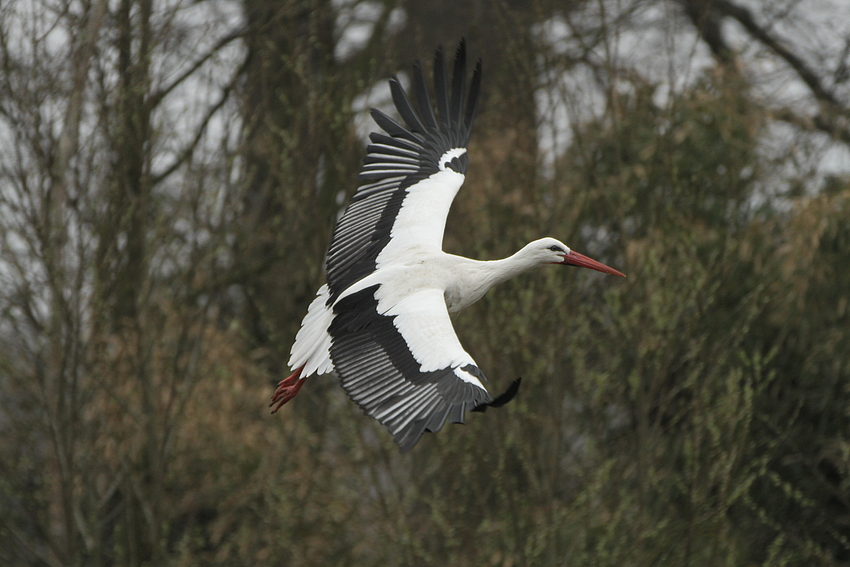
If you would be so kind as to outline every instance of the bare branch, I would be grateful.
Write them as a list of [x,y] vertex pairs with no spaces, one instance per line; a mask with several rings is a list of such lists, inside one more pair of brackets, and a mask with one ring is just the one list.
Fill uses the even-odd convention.
[[242,66],[234,75],[230,82],[222,90],[222,94],[220,100],[208,110],[204,118],[197,127],[195,135],[189,144],[174,161],[174,162],[159,173],[152,176],[152,184],[156,185],[169,176],[190,158],[206,131],[206,127],[211,119],[225,104],[234,88],[243,70]]
[[749,9],[734,4],[728,0],[715,0],[710,5],[723,15],[731,17],[736,20],[755,38],[789,64],[803,81],[807,84],[816,98],[840,108],[842,105],[831,91],[825,87],[821,79],[816,72],[812,69],[799,57],[789,49],[777,38],[772,35],[766,28],[759,25]]
[[246,29],[240,29],[223,37],[214,45],[192,65],[185,71],[168,85],[152,94],[149,99],[149,107],[153,109],[170,93],[184,81],[188,78],[213,56],[224,47],[233,41],[242,37],[246,34]]
[[831,137],[844,143],[850,145],[850,129],[841,125],[839,120],[834,117],[827,116],[823,113],[819,113],[811,117],[803,115],[788,108],[783,108],[773,112],[774,118],[793,125],[804,131],[812,132],[819,131],[830,135]]

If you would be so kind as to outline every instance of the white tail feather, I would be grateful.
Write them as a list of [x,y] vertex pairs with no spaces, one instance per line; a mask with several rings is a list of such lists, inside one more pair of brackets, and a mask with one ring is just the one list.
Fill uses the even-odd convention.
[[329,293],[327,285],[323,285],[317,292],[317,296],[310,305],[307,313],[297,334],[296,339],[291,349],[291,355],[288,365],[293,369],[304,366],[301,378],[305,378],[313,374],[323,374],[333,371],[334,367],[329,354],[331,339],[328,330],[334,316],[332,309],[326,305]]

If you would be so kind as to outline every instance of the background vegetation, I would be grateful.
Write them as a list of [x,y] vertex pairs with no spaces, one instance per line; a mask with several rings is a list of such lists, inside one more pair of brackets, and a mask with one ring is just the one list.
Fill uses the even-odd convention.
[[[460,2],[403,0],[24,0],[0,3],[0,563],[11,566],[380,565],[604,566],[844,565],[850,562],[850,81],[850,29],[839,2],[728,0],[524,0]],[[323,279],[322,260],[335,219],[356,184],[369,105],[387,105],[385,78],[462,36],[484,61],[484,99],[472,141],[470,174],[449,218],[446,250],[485,259],[506,255],[534,237],[552,235],[628,274],[627,280],[565,270],[541,270],[500,287],[454,320],[459,336],[499,391],[520,374],[525,382],[516,402],[423,439],[412,453],[400,456],[382,427],[363,416],[330,376],[311,380],[296,400],[271,417],[266,406],[308,302]]]

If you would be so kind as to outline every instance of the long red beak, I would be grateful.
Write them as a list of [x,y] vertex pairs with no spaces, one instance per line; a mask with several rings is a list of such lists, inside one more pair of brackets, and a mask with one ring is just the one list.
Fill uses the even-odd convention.
[[571,251],[564,255],[563,265],[570,265],[592,269],[604,273],[622,277],[626,277],[624,274],[614,269],[588,257],[574,251]]

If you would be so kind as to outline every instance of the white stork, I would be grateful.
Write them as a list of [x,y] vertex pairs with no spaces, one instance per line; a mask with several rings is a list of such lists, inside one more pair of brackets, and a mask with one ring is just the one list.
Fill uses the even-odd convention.
[[403,453],[413,447],[425,431],[438,432],[446,421],[463,424],[465,411],[501,405],[515,395],[520,381],[515,381],[507,392],[494,401],[482,383],[487,379],[455,335],[449,314],[458,312],[480,299],[492,287],[530,269],[548,264],[580,266],[623,277],[622,273],[574,251],[554,238],[543,238],[530,243],[508,258],[490,261],[473,260],[441,251],[446,218],[453,200],[465,178],[468,162],[467,146],[480,92],[481,62],[477,63],[466,97],[465,43],[461,41],[456,53],[450,90],[441,47],[436,53],[433,70],[437,115],[432,108],[420,62],[413,66],[413,83],[418,115],[396,77],[389,81],[393,100],[406,128],[375,108],[370,111],[374,121],[388,134],[372,133],[359,179],[363,181],[337,224],[326,259],[327,283],[318,290],[292,346],[289,364],[293,374],[280,382],[272,399],[273,413],[297,394],[308,376],[336,371],[346,392],[365,412],[387,427]]

